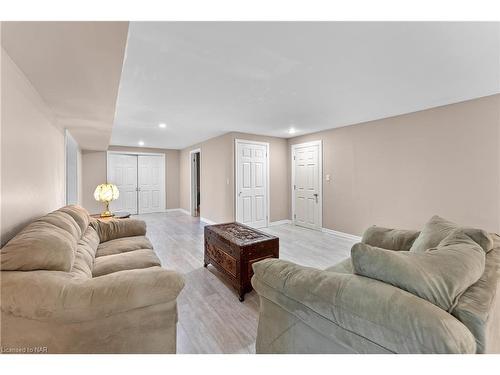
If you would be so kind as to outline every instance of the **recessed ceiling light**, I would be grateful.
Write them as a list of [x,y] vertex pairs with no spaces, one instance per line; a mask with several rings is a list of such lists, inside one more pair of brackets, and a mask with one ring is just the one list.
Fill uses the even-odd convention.
[[166,128],[167,125],[164,123],[160,123],[158,126],[158,127],[164,129],[162,128]]
[[296,133],[296,129],[292,127],[292,129],[291,127],[288,131],[289,134],[295,134]]
[[144,141],[140,140],[138,143],[139,146],[144,146],[145,142],[144,144]]

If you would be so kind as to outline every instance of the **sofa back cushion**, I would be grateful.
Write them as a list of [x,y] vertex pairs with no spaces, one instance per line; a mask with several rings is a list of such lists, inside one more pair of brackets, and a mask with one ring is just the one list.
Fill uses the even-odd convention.
[[92,226],[88,226],[87,229],[80,240],[78,241],[77,246],[74,263],[72,268],[71,273],[78,277],[91,278],[94,265],[94,261],[99,243],[99,238],[96,231]]
[[87,229],[89,221],[88,214],[84,209],[77,206],[67,206],[50,213],[40,218],[29,225],[8,242],[0,251],[0,264],[1,270],[12,271],[51,270],[69,272],[73,266],[78,242]]
[[416,239],[420,235],[420,231],[387,228],[376,226],[370,226],[363,234],[361,242],[371,246],[379,247],[385,249],[399,251],[408,251],[411,247]]
[[[435,215],[426,223],[423,229],[413,243],[410,249],[411,252],[423,253],[429,249],[437,247],[440,243],[442,241],[455,230],[459,228],[459,225]],[[493,243],[489,234],[482,230],[468,227],[460,228],[487,252],[493,248]]]
[[385,282],[418,296],[438,306],[447,311],[452,311],[456,305],[459,298],[466,289],[479,280],[485,269],[485,251],[470,236],[460,229],[456,229],[452,232],[436,247],[424,252],[397,252],[374,247],[360,243],[353,246],[351,253],[353,267],[356,274]]
[[77,240],[81,238],[83,232],[81,228],[71,216],[63,212],[58,210],[50,213],[38,219],[38,221],[43,222],[49,223],[64,230],[69,233]]
[[472,332],[476,340],[477,353],[500,353],[500,237],[496,234],[490,234],[493,240],[493,250],[486,254],[485,270],[479,280],[467,289],[459,299],[457,305],[451,313],[459,320]]
[[59,209],[58,211],[61,211],[71,216],[75,221],[80,228],[83,235],[89,225],[90,217],[88,211],[84,208],[78,205],[69,205]]
[[131,219],[122,220],[118,219],[110,219],[105,221],[101,220],[95,220],[95,219],[90,222],[98,234],[101,243],[113,240],[118,238],[138,236],[144,236],[146,233],[146,224],[143,220]]
[[0,267],[2,271],[26,271],[39,270],[70,271],[74,261],[77,241],[75,237],[67,231],[53,224],[39,220],[29,225],[7,243],[0,251]]

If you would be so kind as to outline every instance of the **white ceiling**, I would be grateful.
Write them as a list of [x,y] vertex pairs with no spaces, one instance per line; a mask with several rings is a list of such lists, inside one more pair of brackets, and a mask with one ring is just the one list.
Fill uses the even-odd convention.
[[[115,145],[137,146],[140,140],[147,147],[182,148],[229,131],[236,131],[290,138],[289,127],[297,129],[296,135],[388,117],[493,94],[500,92],[500,23],[452,23],[284,22],[131,22],[125,62],[120,85],[118,103],[111,143]],[[159,129],[158,123],[166,123],[166,129]]]
[[127,38],[128,22],[2,22],[1,44],[15,63],[24,73],[53,113],[58,125],[62,128],[68,128],[82,149],[106,150],[109,145],[115,112],[116,102]]

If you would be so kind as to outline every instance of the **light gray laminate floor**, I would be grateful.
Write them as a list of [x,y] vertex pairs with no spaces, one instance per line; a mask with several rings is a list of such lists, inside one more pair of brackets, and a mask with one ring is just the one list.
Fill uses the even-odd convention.
[[[243,303],[239,302],[235,292],[212,266],[203,267],[203,229],[205,224],[197,218],[176,211],[166,213],[146,214],[135,216],[147,222],[147,233],[164,267],[180,272],[185,279],[185,286],[178,299],[179,322],[177,332],[177,353],[253,353],[257,328],[259,301],[255,291],[247,294]],[[325,268],[348,257],[352,242],[340,240],[329,234],[285,224],[264,229],[265,231],[280,238],[280,258],[304,265],[320,268]]]

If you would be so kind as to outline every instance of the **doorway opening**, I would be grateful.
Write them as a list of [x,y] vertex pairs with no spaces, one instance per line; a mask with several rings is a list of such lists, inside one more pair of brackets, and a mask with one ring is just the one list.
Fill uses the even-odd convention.
[[191,216],[196,217],[200,217],[201,192],[200,183],[201,161],[201,149],[197,149],[190,152],[190,178],[191,182],[190,184],[191,188],[190,201],[190,210]]

